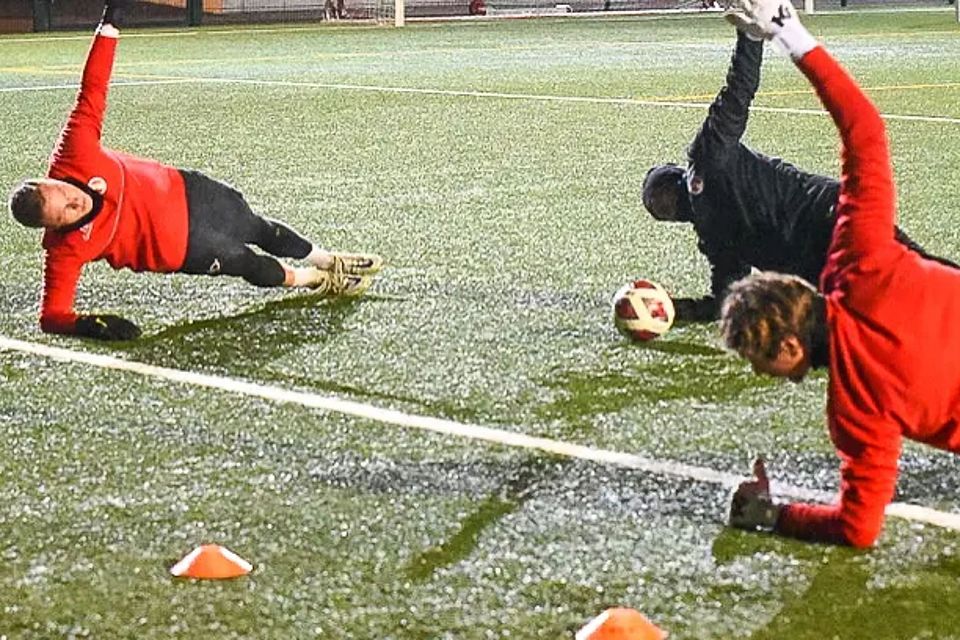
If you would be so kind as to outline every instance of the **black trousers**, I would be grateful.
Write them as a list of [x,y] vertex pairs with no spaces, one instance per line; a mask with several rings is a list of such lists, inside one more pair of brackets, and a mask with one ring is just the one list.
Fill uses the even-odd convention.
[[196,171],[180,170],[185,183],[188,208],[188,238],[186,258],[180,272],[192,274],[223,275],[238,276],[257,286],[280,286],[284,281],[284,268],[275,258],[254,251],[249,245],[255,245],[272,256],[299,258],[307,257],[312,248],[312,243],[282,223],[260,216],[253,212],[241,193],[232,187]]

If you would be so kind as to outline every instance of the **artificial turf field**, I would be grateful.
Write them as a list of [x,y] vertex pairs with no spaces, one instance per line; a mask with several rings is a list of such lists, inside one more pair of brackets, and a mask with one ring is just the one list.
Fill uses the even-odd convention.
[[[536,436],[729,474],[746,473],[755,454],[765,454],[774,481],[818,491],[835,491],[837,462],[823,426],[825,376],[817,373],[800,386],[753,376],[747,363],[721,350],[715,324],[679,326],[647,347],[625,343],[609,322],[609,295],[632,276],[648,276],[679,296],[704,293],[708,271],[690,228],[656,223],[639,206],[639,185],[649,165],[679,160],[722,82],[735,38],[730,27],[715,16],[416,25],[400,30],[358,26],[129,32],[121,41],[104,138],[107,145],[208,172],[240,187],[259,211],[289,222],[327,247],[379,251],[390,263],[366,298],[349,304],[257,289],[226,279],[134,274],[92,264],[81,281],[78,308],[117,312],[142,324],[145,338],[116,346],[42,335],[36,325],[41,259],[37,235],[0,216],[0,336],[354,402],[367,406]],[[0,636],[10,638],[565,638],[608,605],[639,608],[677,639],[960,638],[960,534],[946,529],[891,517],[875,550],[860,552],[741,532],[724,527],[729,487],[693,478],[568,458],[86,364],[7,350],[0,352]],[[805,22],[855,74],[887,117],[900,198],[900,225],[931,252],[960,257],[960,26],[945,12],[810,17]],[[89,35],[0,37],[0,182],[39,175],[70,105]],[[813,171],[837,174],[837,135],[802,76],[768,47],[763,82],[747,134],[747,143]],[[906,447],[897,499],[947,512],[959,512],[957,459],[929,448]],[[234,582],[189,582],[170,578],[169,565],[202,541],[223,543],[255,564],[254,573]]]

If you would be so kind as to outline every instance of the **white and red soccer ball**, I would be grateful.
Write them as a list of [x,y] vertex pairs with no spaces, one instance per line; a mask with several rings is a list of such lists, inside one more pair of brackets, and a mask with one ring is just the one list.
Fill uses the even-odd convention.
[[639,279],[626,284],[617,291],[612,300],[614,323],[620,333],[631,340],[645,342],[660,336],[669,330],[675,318],[675,311],[673,303],[666,291],[659,284],[643,279]]

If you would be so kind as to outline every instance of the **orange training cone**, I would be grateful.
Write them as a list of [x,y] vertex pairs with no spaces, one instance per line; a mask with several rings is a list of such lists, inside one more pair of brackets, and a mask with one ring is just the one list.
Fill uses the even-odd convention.
[[226,579],[239,577],[248,574],[253,569],[251,564],[225,547],[213,544],[198,546],[170,569],[171,574],[177,577],[205,579]]
[[667,633],[655,625],[641,613],[629,608],[610,608],[592,620],[576,634],[575,640],[662,640],[667,637]]

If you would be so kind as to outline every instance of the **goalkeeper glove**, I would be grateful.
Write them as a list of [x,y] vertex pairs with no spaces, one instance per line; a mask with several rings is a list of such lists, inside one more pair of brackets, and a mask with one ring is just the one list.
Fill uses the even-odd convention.
[[141,336],[141,331],[136,324],[119,316],[107,314],[93,314],[91,315],[81,315],[76,319],[75,328],[77,334],[86,337],[101,340],[131,340]]
[[752,40],[757,41],[762,41],[766,39],[766,35],[756,23],[742,10],[737,8],[731,7],[724,12],[725,19]]
[[119,28],[123,20],[124,10],[131,4],[131,0],[105,0],[103,14],[101,20],[101,24],[109,24],[115,27]]
[[776,525],[780,512],[780,507],[773,502],[769,490],[769,480],[767,476],[763,459],[759,457],[754,464],[754,473],[757,479],[741,483],[732,498],[728,524],[735,527],[750,530],[773,530]]
[[811,50],[817,46],[817,42],[800,22],[791,0],[733,0],[725,14],[726,19],[753,38],[771,40],[784,52],[791,56],[794,60],[798,60]]

